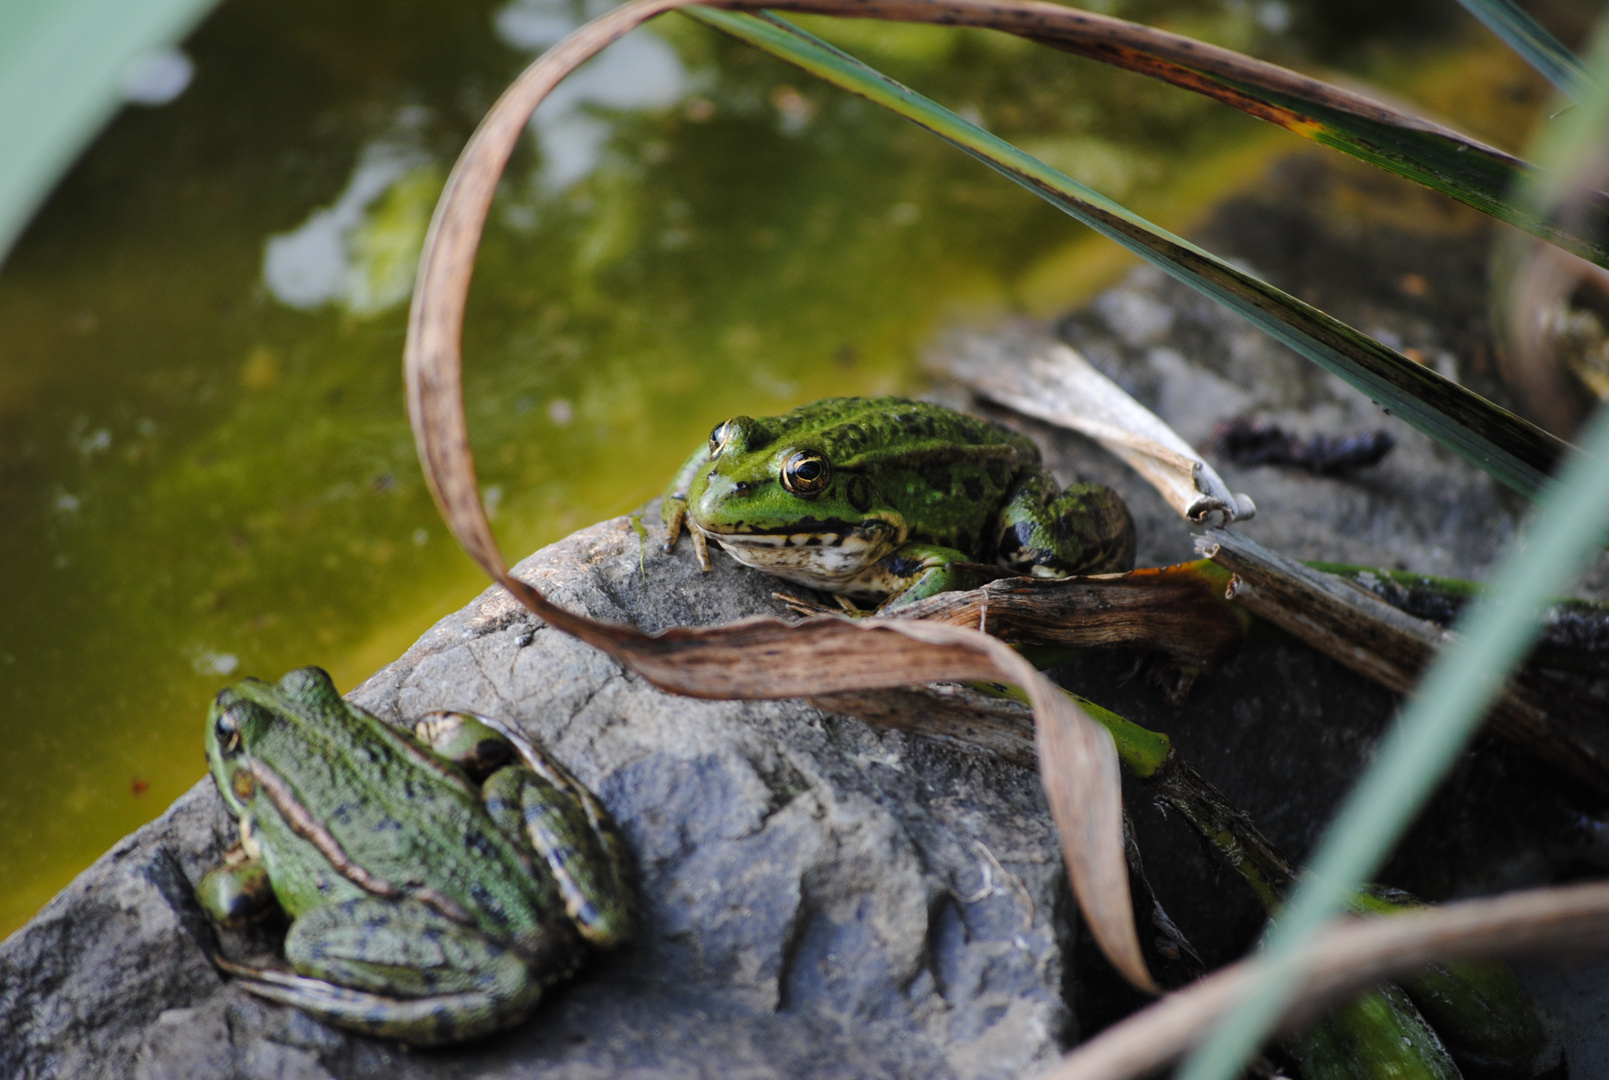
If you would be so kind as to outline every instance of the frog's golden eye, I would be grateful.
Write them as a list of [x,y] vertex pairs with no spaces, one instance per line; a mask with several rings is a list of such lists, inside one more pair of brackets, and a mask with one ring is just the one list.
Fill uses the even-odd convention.
[[728,445],[738,428],[733,420],[727,420],[718,425],[712,430],[709,441],[709,453],[712,458],[719,455]]
[[802,450],[793,452],[783,463],[780,474],[781,485],[789,492],[804,498],[814,498],[826,488],[831,478],[831,465],[823,455],[813,450]]

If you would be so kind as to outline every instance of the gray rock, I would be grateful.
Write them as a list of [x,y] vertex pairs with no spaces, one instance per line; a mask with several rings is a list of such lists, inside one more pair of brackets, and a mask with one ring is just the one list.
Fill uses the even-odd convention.
[[[639,939],[555,990],[523,1028],[464,1048],[426,1053],[344,1035],[290,1010],[259,1003],[218,976],[206,957],[215,935],[193,902],[191,887],[234,837],[209,779],[94,865],[0,949],[0,1074],[21,1076],[258,1077],[431,1076],[586,1077],[627,1072],[696,1076],[1017,1076],[1055,1054],[1074,1029],[1063,995],[1070,904],[1036,777],[1030,769],[828,715],[802,702],[707,702],[664,695],[595,650],[536,622],[497,588],[430,630],[410,651],[354,692],[352,699],[392,722],[444,707],[471,709],[515,722],[595,789],[622,826],[636,858],[647,912]],[[708,579],[697,570],[688,543],[662,554],[663,529],[651,511],[646,544],[624,517],[588,529],[524,561],[517,571],[571,610],[654,629],[781,611],[770,581],[719,556]],[[254,945],[228,934],[226,950]]]

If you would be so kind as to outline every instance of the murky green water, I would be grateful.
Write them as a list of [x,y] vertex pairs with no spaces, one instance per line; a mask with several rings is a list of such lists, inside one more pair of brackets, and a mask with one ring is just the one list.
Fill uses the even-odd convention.
[[[202,776],[200,725],[207,697],[231,678],[320,663],[348,688],[483,585],[447,537],[421,484],[403,412],[399,371],[405,301],[419,240],[445,171],[483,109],[531,55],[576,21],[567,2],[226,2],[187,46],[196,79],[172,105],[126,111],[69,177],[0,274],[0,561],[6,580],[0,651],[5,737],[0,749],[0,932],[19,924],[83,865]],[[666,19],[624,43],[539,120],[507,179],[481,255],[466,339],[468,399],[482,478],[510,557],[655,495],[687,450],[725,414],[774,412],[820,394],[893,391],[912,383],[921,346],[944,320],[1057,301],[1081,280],[1065,254],[1087,239],[1076,225],[922,133],[687,22]],[[1135,207],[1174,213],[1205,186],[1190,172],[1267,135],[1249,121],[1195,97],[1009,39],[845,23],[835,36],[854,51]],[[1131,4],[1130,13],[1241,48],[1281,50],[1280,4]]]

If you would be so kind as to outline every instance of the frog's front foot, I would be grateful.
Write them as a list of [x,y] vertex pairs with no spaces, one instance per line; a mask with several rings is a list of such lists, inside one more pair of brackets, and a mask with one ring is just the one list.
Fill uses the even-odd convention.
[[689,530],[690,538],[693,545],[695,556],[703,572],[709,573],[711,566],[705,533],[695,528]]
[[665,496],[661,515],[667,527],[667,536],[662,549],[668,553],[673,550],[685,526],[693,546],[695,555],[702,570],[708,573],[711,567],[707,546],[707,538],[697,526],[688,524],[686,497],[682,495],[672,494]]
[[864,577],[869,591],[886,593],[887,597],[877,608],[877,613],[886,613],[942,592],[971,590],[1003,577],[1012,576],[1013,572],[1003,567],[970,561],[963,553],[951,549],[922,545],[909,545],[877,562]]

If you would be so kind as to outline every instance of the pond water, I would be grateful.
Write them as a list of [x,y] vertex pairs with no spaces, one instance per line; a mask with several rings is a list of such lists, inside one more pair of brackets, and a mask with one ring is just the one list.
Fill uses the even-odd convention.
[[[421,483],[403,411],[399,371],[405,308],[420,240],[446,171],[480,114],[520,67],[583,17],[567,0],[227,1],[153,78],[171,103],[126,109],[62,184],[0,273],[0,557],[6,573],[0,652],[5,738],[0,743],[0,933],[16,927],[80,868],[203,776],[201,726],[208,697],[232,679],[318,663],[347,690],[484,584],[447,536]],[[716,421],[736,412],[769,414],[822,394],[891,392],[916,385],[920,349],[947,320],[1055,310],[1123,265],[1077,225],[923,133],[702,28],[673,16],[627,38],[564,87],[538,115],[501,191],[479,261],[466,338],[467,396],[482,480],[504,550],[512,557],[652,497]],[[811,27],[1107,193],[1174,225],[1291,141],[1205,100],[1002,36],[811,19]],[[1293,9],[1275,2],[1106,5],[1232,47],[1290,58]]]

